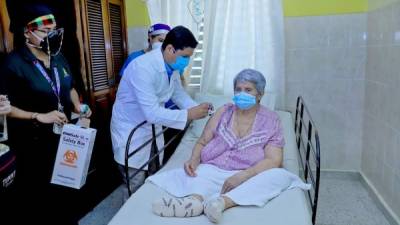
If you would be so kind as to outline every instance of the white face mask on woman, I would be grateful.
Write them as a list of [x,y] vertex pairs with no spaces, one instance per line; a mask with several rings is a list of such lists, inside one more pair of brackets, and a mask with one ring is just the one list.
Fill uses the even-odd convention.
[[155,42],[151,44],[152,48],[152,49],[156,49],[161,48],[161,47],[163,43],[161,42]]

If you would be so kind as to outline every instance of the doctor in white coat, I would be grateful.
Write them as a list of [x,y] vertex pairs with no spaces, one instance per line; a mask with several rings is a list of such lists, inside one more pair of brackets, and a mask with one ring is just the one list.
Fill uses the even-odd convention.
[[[114,157],[124,178],[125,174],[123,167],[124,163],[125,151],[128,137],[133,128],[144,121],[148,121],[148,123],[138,129],[132,138],[130,148],[130,152],[138,147],[151,138],[152,133],[151,124],[156,124],[156,134],[161,130],[163,126],[179,129],[183,129],[189,121],[204,118],[207,114],[210,103],[196,104],[182,87],[179,71],[188,65],[190,59],[198,43],[192,33],[186,28],[182,26],[177,26],[170,31],[166,37],[161,48],[156,49],[133,60],[127,67],[121,79],[112,113],[111,130]],[[150,144],[129,159],[129,174],[133,174],[142,165],[150,158]],[[130,184],[131,190],[136,191],[144,182],[146,176],[147,166],[134,178],[130,178]],[[181,110],[171,110],[164,107],[164,105],[170,98]],[[164,144],[164,140],[162,136],[157,137],[157,143],[159,150]],[[126,193],[124,198],[127,199]]]

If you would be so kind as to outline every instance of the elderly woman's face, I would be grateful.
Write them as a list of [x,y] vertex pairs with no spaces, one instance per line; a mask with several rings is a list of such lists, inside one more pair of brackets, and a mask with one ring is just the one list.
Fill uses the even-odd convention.
[[238,82],[237,81],[236,86],[234,89],[234,93],[235,95],[241,92],[244,92],[252,95],[255,96],[258,103],[260,102],[262,95],[257,91],[256,86],[255,84],[251,82],[244,81],[242,82]]
[[250,94],[254,96],[257,96],[258,94],[258,92],[254,83],[245,81],[241,82],[236,83],[236,88],[235,86],[234,93],[236,94],[242,92],[244,92]]

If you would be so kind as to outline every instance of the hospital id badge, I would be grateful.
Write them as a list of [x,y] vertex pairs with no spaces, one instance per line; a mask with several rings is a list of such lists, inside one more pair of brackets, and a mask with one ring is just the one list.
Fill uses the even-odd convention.
[[[54,123],[53,126],[53,133],[58,134],[58,135],[61,134],[63,126],[62,124]],[[59,102],[58,107],[58,111],[62,113],[65,111],[63,111],[63,107]]]

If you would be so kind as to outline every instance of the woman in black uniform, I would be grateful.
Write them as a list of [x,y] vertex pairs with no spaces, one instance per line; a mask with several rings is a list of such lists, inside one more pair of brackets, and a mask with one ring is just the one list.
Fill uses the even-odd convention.
[[[76,198],[77,191],[73,189],[56,185],[50,183],[57,150],[61,126],[69,121],[71,112],[80,113],[80,104],[77,92],[73,87],[71,72],[66,60],[60,53],[63,35],[63,28],[56,29],[56,21],[51,10],[46,5],[31,4],[22,6],[22,13],[12,23],[10,30],[14,33],[15,49],[6,59],[4,64],[0,71],[1,80],[5,82],[6,92],[12,104],[12,110],[9,116],[9,146],[16,152],[17,158],[16,183],[18,195],[15,199],[17,214],[23,221],[38,222],[42,224],[77,224],[79,219],[74,211],[79,204],[79,199]],[[90,110],[86,115],[90,117]]]

